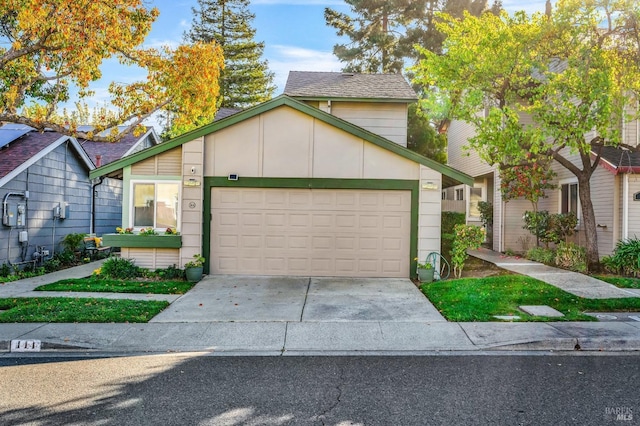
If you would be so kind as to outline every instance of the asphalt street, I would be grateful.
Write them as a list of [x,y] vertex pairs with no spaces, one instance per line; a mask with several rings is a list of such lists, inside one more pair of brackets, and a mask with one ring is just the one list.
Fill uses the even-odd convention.
[[51,357],[0,358],[0,425],[28,424],[49,425],[75,424],[104,425],[483,425],[573,425],[640,424],[640,402],[637,391],[640,380],[640,355],[481,355],[402,357],[217,357],[194,353],[88,359]]

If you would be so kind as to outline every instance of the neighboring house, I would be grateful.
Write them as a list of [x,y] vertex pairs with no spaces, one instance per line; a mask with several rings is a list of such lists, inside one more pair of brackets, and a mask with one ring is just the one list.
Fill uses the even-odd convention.
[[[115,227],[120,226],[122,219],[122,180],[109,178],[92,181],[96,190],[93,201],[94,205],[90,232],[100,235],[114,231]],[[80,139],[80,143],[96,167],[110,163],[145,149],[156,145],[161,142],[159,137],[152,127],[148,127],[143,134],[136,136],[132,132],[115,142],[98,142]],[[78,130],[87,131],[92,130],[89,126],[81,126]],[[119,126],[120,131],[126,126]]]
[[[406,149],[406,127],[403,141],[395,142],[363,128],[385,120],[373,106],[388,110],[407,109],[409,86],[405,81],[401,96],[390,95],[381,101],[357,97],[346,101],[344,95],[333,97],[312,95],[302,102],[286,94],[156,146],[92,171],[90,177],[108,176],[122,178],[124,183],[123,226],[137,229],[152,226],[162,232],[166,226],[175,226],[180,234],[177,248],[172,236],[142,237],[138,235],[104,236],[122,245],[122,256],[134,259],[139,266],[156,268],[174,265],[183,266],[195,254],[202,253],[207,261],[205,268],[208,273],[229,274],[408,277],[415,275],[416,257],[424,258],[431,252],[440,250],[440,195],[442,186],[473,182],[469,176]],[[344,105],[354,112],[362,127],[320,109],[321,105],[330,106],[333,114]],[[361,78],[337,73],[312,73],[318,77]],[[292,73],[285,92],[292,92],[291,78],[295,82],[302,73]],[[373,117],[367,121],[362,115],[367,109]],[[369,87],[385,86],[380,82]]]
[[109,160],[135,150],[137,146],[147,144],[155,136],[148,134],[133,141],[126,138],[123,143],[100,143],[100,146],[90,147],[94,144],[50,131],[38,132],[28,126],[13,124],[5,124],[0,129],[0,196],[2,200],[2,224],[0,228],[0,263],[19,264],[48,258],[61,249],[60,242],[69,233],[97,233],[110,232],[121,223],[122,182],[114,179],[97,180],[93,182],[89,180],[89,171],[95,168],[95,157],[97,152]]
[[[451,200],[463,198],[468,224],[481,225],[477,201],[488,201],[493,203],[494,213],[493,236],[493,249],[499,251],[512,250],[516,252],[523,252],[535,245],[535,237],[523,228],[523,212],[532,209],[531,203],[525,200],[511,200],[503,203],[500,191],[500,180],[497,166],[490,166],[481,160],[476,152],[464,148],[469,138],[473,136],[474,130],[470,124],[454,120],[448,130],[448,153],[449,165],[474,177],[474,186],[459,185],[443,191],[443,206],[451,206]],[[591,178],[591,193],[596,219],[599,256],[610,255],[618,240],[640,235],[640,153],[621,148],[605,147],[602,152],[600,165]],[[553,161],[552,167],[556,174],[557,190],[547,191],[548,197],[539,201],[537,209],[557,213],[575,212],[580,220],[581,212],[578,196],[579,190],[576,177],[565,168]],[[636,120],[625,124],[622,134],[625,143],[636,147],[640,141],[640,127]],[[585,241],[584,230],[579,225],[574,241],[580,245]],[[577,165],[580,161],[577,156],[570,157]]]

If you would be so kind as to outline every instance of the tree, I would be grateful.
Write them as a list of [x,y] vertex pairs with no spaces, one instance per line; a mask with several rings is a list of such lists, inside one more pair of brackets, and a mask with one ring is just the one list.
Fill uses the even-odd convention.
[[[158,9],[147,9],[141,0],[122,0],[107,2],[68,0],[4,0],[0,7],[0,120],[25,124],[40,130],[50,128],[61,133],[95,140],[116,139],[138,129],[143,120],[155,112],[164,109],[173,111],[175,128],[183,131],[211,121],[215,115],[219,72],[223,66],[221,49],[213,43],[199,43],[179,46],[175,49],[144,49],[140,47],[158,13]],[[83,123],[61,121],[65,118],[56,112],[58,105],[69,100],[72,85],[78,89],[80,101],[93,95],[88,85],[101,77],[100,66],[104,59],[116,57],[125,65],[141,67],[148,72],[146,80],[129,84],[111,83],[108,90],[112,97],[111,107],[114,112],[97,124],[94,133],[76,132],[77,125]],[[98,137],[96,133],[127,122],[128,128],[120,134],[114,133],[106,137]]]
[[[437,11],[448,12],[455,16],[462,16],[464,9],[476,16],[486,10],[487,0],[344,0],[351,8],[349,15],[326,7],[324,14],[326,23],[337,30],[337,35],[349,37],[350,42],[346,44],[335,44],[333,53],[345,64],[344,71],[366,73],[398,73],[403,71],[406,60],[416,61],[419,57],[413,46],[418,44],[435,52],[440,52],[444,36],[435,26]],[[500,10],[501,2],[495,2],[491,10]]]
[[447,158],[446,135],[438,133],[434,127],[430,124],[428,119],[421,114],[416,104],[409,105],[408,118],[407,141],[407,147],[411,150],[419,154],[437,161],[446,165]]
[[249,25],[256,16],[248,11],[249,0],[198,0],[199,9],[192,8],[194,15],[192,28],[184,35],[187,39],[193,42],[217,42],[223,49],[226,67],[222,73],[220,82],[221,100],[220,107],[237,108],[245,108],[269,100],[273,95],[275,88],[273,82],[274,74],[268,70],[268,62],[261,59],[264,48],[264,43],[254,41],[256,30]]
[[[439,28],[447,37],[444,43],[445,55],[439,56],[421,48],[424,58],[415,68],[417,83],[431,89],[422,104],[427,109],[448,110],[450,118],[463,120],[475,125],[476,134],[468,143],[489,164],[503,164],[507,157],[509,167],[528,161],[527,156],[552,159],[575,175],[579,185],[579,198],[582,210],[581,222],[585,230],[588,268],[596,268],[599,262],[595,216],[591,196],[590,178],[598,166],[602,146],[620,146],[619,125],[612,125],[630,117],[624,112],[635,109],[640,86],[638,20],[640,9],[637,2],[598,0],[558,0],[556,12],[550,15],[517,13],[513,16],[485,14],[479,17],[466,16],[462,20],[444,16]],[[526,124],[520,119],[529,115],[535,124]]]

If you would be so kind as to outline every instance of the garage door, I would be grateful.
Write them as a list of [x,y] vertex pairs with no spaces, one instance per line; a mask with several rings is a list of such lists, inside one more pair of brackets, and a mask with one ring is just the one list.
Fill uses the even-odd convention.
[[318,276],[409,277],[410,221],[411,193],[407,191],[387,190],[271,189],[237,188],[212,188],[211,225],[211,272],[222,274],[241,274]]

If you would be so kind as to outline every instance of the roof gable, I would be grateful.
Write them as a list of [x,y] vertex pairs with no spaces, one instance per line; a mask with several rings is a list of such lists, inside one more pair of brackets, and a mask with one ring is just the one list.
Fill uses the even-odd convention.
[[305,100],[322,99],[366,100],[370,101],[387,102],[392,101],[409,103],[417,100],[417,95],[401,74],[369,74],[326,72],[290,71],[284,91],[285,95]]
[[74,138],[54,132],[43,132],[31,131],[22,137],[12,142],[0,150],[0,188],[65,142],[69,142],[89,171],[95,167],[84,150]]
[[115,142],[100,142],[81,139],[80,143],[87,153],[90,159],[97,165],[96,159],[98,155],[101,157],[101,164],[108,164],[124,157],[135,151],[136,146],[143,142],[146,138],[151,138],[153,146],[159,143],[159,139],[152,127],[149,127],[142,136],[135,136],[131,132]]
[[365,140],[400,156],[430,168],[457,182],[473,186],[473,178],[459,171],[418,154],[391,141],[332,115],[298,101],[286,95],[281,95],[271,100],[233,115],[227,118],[220,120],[186,133],[172,140],[168,141],[91,171],[90,177],[93,178],[113,173],[133,164],[172,149],[192,140],[221,130],[281,106],[287,106]]

